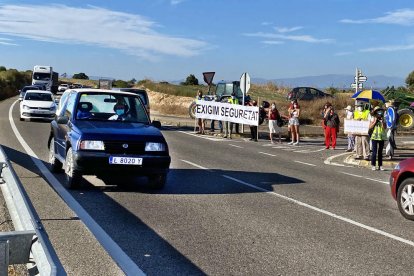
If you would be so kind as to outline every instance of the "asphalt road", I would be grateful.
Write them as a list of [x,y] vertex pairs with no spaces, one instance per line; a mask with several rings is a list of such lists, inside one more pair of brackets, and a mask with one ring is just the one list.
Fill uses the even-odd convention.
[[[136,187],[105,186],[96,177],[86,177],[87,186],[82,190],[70,191],[70,195],[138,267],[147,275],[195,275],[199,274],[220,275],[295,275],[299,274],[362,275],[372,274],[391,275],[411,275],[414,224],[402,218],[391,196],[388,184],[389,171],[384,172],[343,166],[338,156],[328,165],[326,160],[344,152],[324,149],[320,139],[304,140],[298,146],[272,145],[265,141],[254,143],[242,139],[226,140],[195,135],[177,128],[165,128],[163,132],[169,144],[172,163],[166,187],[159,192],[146,189],[146,178],[135,179]],[[0,142],[4,147],[39,214],[60,259],[69,275],[122,275],[122,271],[98,240],[79,217],[66,203],[58,192],[35,165],[12,131],[8,117],[9,109],[15,98],[0,103]],[[50,127],[48,123],[36,122],[19,122],[17,105],[12,113],[18,132],[40,160],[47,162],[47,139]],[[120,176],[110,185],[127,181]],[[341,140],[338,148],[345,148],[345,141]],[[63,174],[54,174],[59,181],[63,179]]]

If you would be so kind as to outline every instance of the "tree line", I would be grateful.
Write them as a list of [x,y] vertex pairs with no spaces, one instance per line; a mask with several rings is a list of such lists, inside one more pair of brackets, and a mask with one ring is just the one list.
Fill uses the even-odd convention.
[[18,95],[19,91],[23,86],[31,84],[32,71],[28,70],[23,72],[15,69],[8,69],[4,66],[0,66],[0,100],[4,100],[4,99]]

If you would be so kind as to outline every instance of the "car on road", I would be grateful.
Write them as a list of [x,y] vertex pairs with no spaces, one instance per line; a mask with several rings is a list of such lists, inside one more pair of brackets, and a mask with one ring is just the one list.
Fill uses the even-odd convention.
[[43,86],[35,85],[31,85],[29,86],[25,86],[20,90],[19,91],[19,100],[22,101],[25,95],[26,91],[31,90],[45,90],[47,89]]
[[56,104],[53,95],[50,91],[34,90],[27,90],[23,99],[20,103],[20,121],[33,119],[52,120],[55,116],[56,108]]
[[296,100],[312,100],[324,98],[333,98],[333,96],[315,88],[311,87],[295,87],[287,94],[287,98],[289,101]]
[[160,130],[161,124],[157,121],[151,122],[141,97],[135,93],[98,89],[74,89],[65,91],[65,96],[56,118],[52,121],[50,134],[48,143],[50,168],[54,172],[60,171],[64,163],[65,179],[65,186],[70,189],[80,187],[83,175],[95,175],[104,180],[114,176],[125,177],[148,176],[149,184],[154,188],[161,188],[165,185],[171,160],[167,143]]
[[393,197],[397,202],[398,207],[400,212],[405,218],[410,220],[414,220],[414,158],[410,158],[400,162],[394,169],[391,173],[390,179],[391,193]]
[[64,92],[65,90],[69,88],[69,84],[60,84],[58,87],[58,91],[60,92]]
[[149,98],[147,93],[145,89],[129,88],[112,88],[112,90],[117,91],[130,92],[136,94],[140,96],[146,108],[149,115],[150,115],[150,107]]

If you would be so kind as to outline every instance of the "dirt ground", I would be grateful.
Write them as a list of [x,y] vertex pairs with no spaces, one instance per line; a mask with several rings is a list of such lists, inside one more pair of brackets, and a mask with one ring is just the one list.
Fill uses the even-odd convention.
[[175,115],[188,116],[189,112],[189,108],[190,104],[194,101],[194,98],[188,97],[183,97],[171,95],[166,94],[152,91],[148,89],[146,89],[149,98],[151,111],[153,110],[163,114]]

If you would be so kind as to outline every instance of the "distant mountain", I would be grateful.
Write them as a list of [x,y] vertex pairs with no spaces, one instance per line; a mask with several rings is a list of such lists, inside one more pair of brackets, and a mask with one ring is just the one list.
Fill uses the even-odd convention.
[[[265,84],[269,82],[275,83],[279,85],[294,87],[301,86],[307,86],[324,89],[324,88],[333,87],[343,89],[348,89],[354,81],[354,75],[345,75],[327,74],[329,75],[312,76],[302,77],[288,78],[274,79],[252,78],[251,82],[254,84]],[[405,85],[405,82],[403,78],[396,77],[392,77],[381,75],[377,75],[375,76],[368,76],[367,80],[364,84],[364,88],[370,88],[379,89],[384,88],[388,86],[394,86],[396,87]]]

